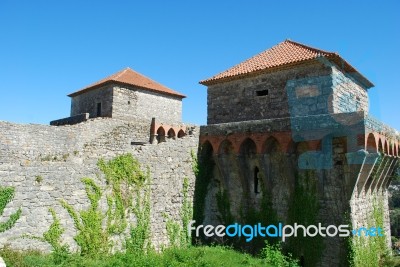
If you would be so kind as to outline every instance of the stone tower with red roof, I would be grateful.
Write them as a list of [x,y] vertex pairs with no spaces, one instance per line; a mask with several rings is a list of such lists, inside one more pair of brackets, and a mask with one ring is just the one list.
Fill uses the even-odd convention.
[[182,100],[185,96],[143,75],[129,68],[127,68],[67,96],[71,97],[71,117],[64,119],[51,122],[55,125],[72,124],[91,118],[102,117],[106,117],[127,120],[150,120],[155,117],[161,122],[171,124],[182,123]]
[[[197,224],[229,224],[235,222],[253,225],[260,223],[264,225],[280,223],[286,224],[319,225],[323,226],[349,224],[349,230],[374,226],[381,227],[385,234],[384,241],[390,248],[390,231],[387,188],[398,163],[400,145],[397,131],[370,117],[368,113],[368,90],[374,85],[338,54],[310,47],[290,40],[287,40],[229,69],[199,83],[207,86],[208,126],[201,126],[199,156],[200,166],[209,169],[197,183],[208,187],[206,197],[195,195],[196,200],[204,199],[205,211],[196,211]],[[303,237],[301,229],[298,237],[290,237],[283,246],[302,261],[303,266],[346,266],[348,262],[348,238],[340,237],[332,228],[329,237]],[[260,244],[254,241],[240,245],[254,251],[258,245],[263,246],[262,239]],[[371,239],[365,238],[362,242],[367,248]],[[238,246],[240,239],[232,242]]]

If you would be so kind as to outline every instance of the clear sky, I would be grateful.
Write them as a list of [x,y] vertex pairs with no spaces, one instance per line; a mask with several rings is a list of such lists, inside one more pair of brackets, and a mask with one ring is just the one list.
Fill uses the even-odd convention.
[[371,113],[380,120],[400,130],[399,106],[400,88],[400,1],[254,1],[127,1],[48,1],[38,0],[32,1],[0,0],[0,120],[24,123],[40,123],[47,124],[52,120],[69,116],[70,100],[66,95],[129,66],[135,70],[189,97],[184,100],[183,121],[199,124],[206,124],[206,88],[197,82],[230,67],[288,38],[320,49],[337,52],[376,85],[369,91]]

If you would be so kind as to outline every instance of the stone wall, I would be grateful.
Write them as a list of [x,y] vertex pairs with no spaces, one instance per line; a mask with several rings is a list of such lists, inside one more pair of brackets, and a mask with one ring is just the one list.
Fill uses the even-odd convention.
[[101,117],[111,117],[113,108],[112,102],[113,100],[113,90],[111,85],[105,85],[100,87],[78,95],[71,98],[71,112],[70,116],[74,116],[83,113],[89,113],[91,118],[97,117],[97,106],[100,102],[101,106]]
[[369,110],[369,103],[367,90],[364,88],[352,78],[342,73],[337,67],[333,66],[332,69],[333,100],[333,109],[331,113],[343,113],[361,111],[365,111],[367,114]]
[[319,62],[315,62],[294,68],[281,70],[252,77],[235,80],[219,84],[212,85],[208,87],[208,124],[212,124],[274,118],[285,117],[290,117],[289,113],[288,98],[286,90],[286,85],[289,80],[295,80],[309,77],[328,76],[331,72],[331,68]]
[[160,121],[167,123],[180,123],[182,120],[182,99],[179,97],[170,96],[138,88],[129,87],[115,86],[113,90],[113,108],[112,117],[115,118],[132,120],[137,118],[151,120],[152,117],[156,117]]
[[[73,248],[76,248],[73,238],[75,234],[73,223],[69,215],[60,205],[59,200],[63,199],[72,205],[78,210],[88,208],[88,201],[80,178],[91,177],[104,188],[104,178],[96,164],[100,158],[110,159],[124,153],[132,153],[139,161],[144,169],[148,166],[150,170],[152,179],[151,194],[151,225],[153,245],[157,248],[168,243],[165,225],[164,213],[173,219],[179,221],[182,201],[182,185],[184,177],[188,177],[190,182],[190,198],[193,194],[194,175],[192,171],[191,151],[197,151],[198,138],[197,127],[193,128],[192,134],[175,140],[171,139],[159,144],[149,144],[150,122],[138,120],[130,123],[126,121],[108,118],[96,118],[77,125],[55,127],[43,125],[24,125],[5,122],[0,122],[0,186],[10,186],[15,187],[16,194],[13,200],[6,208],[0,221],[4,221],[21,206],[22,215],[13,228],[0,234],[0,247],[9,244],[16,249],[39,249],[45,251],[50,249],[48,245],[37,240],[21,239],[21,235],[27,235],[41,236],[50,226],[52,219],[48,209],[54,208],[63,225],[67,230],[63,236],[63,240]],[[132,146],[132,142],[145,140],[146,145]]]
[[330,62],[322,59],[308,64],[250,77],[208,86],[208,124],[213,124],[275,118],[304,116],[334,113],[342,113],[362,111],[368,112],[368,97],[366,89],[348,75],[340,71],[337,66]]

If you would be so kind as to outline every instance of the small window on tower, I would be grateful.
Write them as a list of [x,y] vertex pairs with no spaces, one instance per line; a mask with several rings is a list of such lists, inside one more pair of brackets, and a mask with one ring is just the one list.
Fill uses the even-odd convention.
[[258,90],[260,91],[256,91],[256,96],[266,96],[270,93],[269,92],[268,90]]

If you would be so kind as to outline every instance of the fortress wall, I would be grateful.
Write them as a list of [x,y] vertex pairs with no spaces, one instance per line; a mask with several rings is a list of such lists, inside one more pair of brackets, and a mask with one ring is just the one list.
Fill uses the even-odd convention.
[[[10,186],[15,187],[15,196],[12,202],[8,204],[0,221],[4,221],[21,206],[22,215],[13,228],[0,234],[0,247],[8,244],[17,249],[38,249],[47,251],[51,248],[46,244],[36,240],[18,238],[25,235],[41,236],[49,227],[53,220],[48,210],[53,207],[66,230],[63,236],[64,241],[75,248],[73,238],[75,234],[72,220],[59,203],[59,199],[64,199],[78,210],[88,207],[88,201],[80,178],[87,177],[92,178],[104,188],[104,178],[96,164],[100,158],[110,159],[124,153],[132,153],[139,161],[144,169],[148,166],[150,170],[152,179],[152,208],[151,221],[153,245],[157,248],[168,242],[163,214],[167,214],[171,218],[179,221],[182,198],[182,185],[184,177],[188,177],[190,181],[190,198],[193,194],[194,175],[192,171],[192,160],[190,154],[191,150],[196,151],[198,142],[197,127],[193,127],[193,135],[173,140],[169,139],[164,143],[139,146],[131,145],[132,141],[148,141],[149,137],[150,122],[144,122],[136,121],[132,123],[106,118],[98,118],[87,122],[71,126],[54,127],[43,125],[24,125],[5,122],[0,122],[0,186]],[[106,207],[103,199],[102,208]]]

